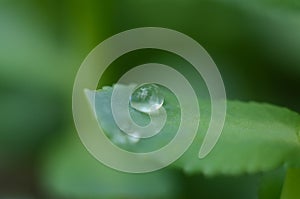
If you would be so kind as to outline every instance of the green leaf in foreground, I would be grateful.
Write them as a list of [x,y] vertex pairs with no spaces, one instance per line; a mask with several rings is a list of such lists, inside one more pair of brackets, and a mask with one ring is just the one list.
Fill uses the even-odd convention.
[[[236,175],[246,173],[254,173],[271,170],[284,165],[300,166],[300,146],[298,133],[300,124],[300,116],[296,113],[286,109],[267,104],[251,102],[247,103],[235,101],[228,101],[227,115],[225,125],[221,136],[215,147],[208,156],[203,159],[198,159],[198,153],[208,126],[210,115],[210,107],[209,103],[200,101],[199,105],[201,113],[201,121],[197,136],[193,143],[183,156],[172,165],[181,168],[188,173],[193,173],[198,172],[207,175],[217,175],[221,174],[228,175]],[[108,137],[113,138],[116,136],[122,136],[125,140],[127,135],[120,130],[116,125],[111,114],[110,106],[110,100],[112,88],[107,88],[96,92],[96,112],[101,126],[106,133]],[[178,122],[180,117],[180,108],[176,99],[172,93],[166,89],[161,90],[166,97],[164,106],[168,114],[168,120],[158,139],[153,139],[151,144],[158,147],[166,143],[166,140],[171,139],[170,135],[174,132],[174,127],[178,126]],[[129,141],[120,143],[112,139],[119,147],[129,148],[133,151],[148,151],[149,143],[142,141],[134,143]],[[145,123],[149,122],[148,116],[132,109],[131,113],[136,120],[140,123]]]
[[43,187],[47,194],[53,198],[95,199],[104,198],[110,199],[131,198],[176,198],[176,195],[181,191],[179,186],[180,178],[172,171],[165,169],[154,173],[142,174],[139,175],[119,172],[105,166],[92,157],[84,147],[77,136],[74,129],[70,129],[68,135],[62,139],[57,138],[48,150],[43,152],[42,165],[40,169],[42,178],[40,180]]

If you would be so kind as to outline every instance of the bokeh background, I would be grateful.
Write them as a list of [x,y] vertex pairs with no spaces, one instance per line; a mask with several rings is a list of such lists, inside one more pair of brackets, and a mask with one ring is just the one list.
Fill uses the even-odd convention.
[[[72,119],[71,99],[73,82],[79,66],[89,52],[99,43],[112,35],[128,29],[147,26],[156,26],[174,29],[188,35],[198,41],[209,53],[219,68],[225,84],[228,98],[236,100],[266,102],[290,108],[300,113],[300,2],[296,0],[240,0],[210,0],[206,1],[186,0],[156,0],[94,1],[48,0],[44,1],[34,0],[19,1],[13,0],[0,0],[0,198],[96,198],[201,198],[256,198],[262,196],[259,175],[205,177],[201,175],[187,176],[180,171],[167,169],[154,173],[142,175],[131,175],[117,172],[104,167],[91,157],[79,140]],[[119,63],[119,70],[111,71],[102,82],[109,84],[122,70],[122,63]],[[125,60],[127,65],[150,55],[143,54],[138,57],[132,57]],[[279,195],[281,185],[277,184],[278,190],[273,189],[274,199]],[[274,171],[271,176],[277,179],[281,178],[280,172]],[[149,57],[155,57],[155,53]]]

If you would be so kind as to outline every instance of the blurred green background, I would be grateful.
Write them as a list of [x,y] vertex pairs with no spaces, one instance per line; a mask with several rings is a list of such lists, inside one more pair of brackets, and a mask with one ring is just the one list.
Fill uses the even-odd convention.
[[[20,1],[0,0],[0,198],[201,198],[256,198],[263,188],[259,187],[260,175],[244,176],[219,176],[212,178],[207,178],[201,175],[187,176],[179,171],[167,169],[154,173],[142,175],[132,175],[116,172],[103,166],[91,157],[79,140],[72,120],[71,99],[73,82],[79,66],[89,52],[99,43],[112,35],[128,29],[147,26],[156,26],[174,29],[188,35],[198,41],[209,53],[219,68],[223,78],[229,99],[262,101],[290,108],[300,113],[300,55],[300,2],[296,0],[239,0],[214,0],[206,1],[186,0],[170,0],[160,1],[156,0],[94,1],[49,0],[45,1],[32,0]],[[103,82],[109,84],[123,70],[120,62],[120,69],[111,72]],[[281,178],[280,171],[273,171],[274,186],[280,187],[276,180]],[[127,59],[127,65],[137,60]],[[156,54],[144,55],[153,58]]]

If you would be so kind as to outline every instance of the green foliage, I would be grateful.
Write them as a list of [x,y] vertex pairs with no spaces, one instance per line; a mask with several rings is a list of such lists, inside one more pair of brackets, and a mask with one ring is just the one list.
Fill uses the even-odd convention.
[[283,189],[281,197],[281,199],[298,199],[300,195],[299,182],[300,184],[300,169],[298,168],[290,168],[287,172],[287,173]]
[[[297,134],[299,130],[299,116],[289,110],[266,104],[254,103],[228,102],[228,116],[223,134],[214,151],[204,160],[198,160],[197,154],[208,124],[209,107],[204,100],[199,102],[202,112],[201,127],[197,138],[185,155],[172,165],[192,177],[176,178],[179,172],[167,171],[159,173],[161,176],[134,178],[129,175],[120,175],[101,165],[91,157],[78,140],[74,129],[65,129],[74,123],[71,118],[71,94],[74,77],[81,62],[91,49],[106,38],[121,31],[137,27],[156,26],[169,28],[180,31],[192,37],[207,49],[220,69],[230,99],[264,101],[289,107],[299,112],[300,36],[300,5],[298,0],[226,0],[186,1],[178,0],[156,1],[97,1],[89,0],[77,3],[69,0],[57,1],[4,1],[0,1],[0,124],[0,177],[4,183],[0,193],[0,198],[42,198],[34,195],[36,191],[42,194],[50,193],[55,198],[104,198],[111,197],[118,198],[122,195],[127,198],[164,197],[173,197],[181,187],[192,191],[180,198],[257,198],[257,172],[271,170],[280,166],[291,167],[299,167],[299,150]],[[260,180],[259,199],[278,198],[286,169],[280,168],[278,173],[269,172]],[[174,136],[165,134],[176,129],[176,122],[169,121],[158,140],[141,141],[136,144],[116,144],[128,150],[139,152],[158,148],[168,142]],[[296,170],[291,170],[287,175],[282,196],[284,198],[297,198],[298,175]],[[121,62],[105,79],[112,82],[124,69],[125,64]],[[111,129],[116,129],[108,114],[101,123],[107,124],[107,136],[113,137]],[[138,122],[148,122],[146,117],[132,110],[132,117]],[[146,62],[146,57],[157,58],[155,54],[144,55],[136,54],[136,58]],[[179,115],[165,104],[171,116],[179,120]],[[245,178],[241,177],[241,173],[252,173]],[[40,189],[39,178],[44,184],[44,189]],[[58,139],[59,135],[66,136],[66,139]],[[198,176],[202,173],[213,178]],[[171,59],[181,67],[181,62]],[[52,147],[47,144],[53,138]],[[167,187],[163,192],[161,187]],[[141,179],[140,183],[133,182]],[[42,158],[41,162],[35,160]]]
[[[179,184],[180,180],[174,171],[168,171],[164,170],[153,173],[138,175],[119,172],[112,169],[101,164],[89,154],[74,133],[70,133],[66,137],[55,140],[53,147],[43,154],[45,158],[41,174],[42,178],[41,180],[43,187],[47,188],[48,194],[55,198],[59,197],[68,198],[88,198],[92,199],[103,198],[162,198],[173,198],[180,192],[180,188]],[[74,132],[73,129],[68,132]]]
[[[195,195],[204,195],[210,198],[219,198],[225,195],[231,198],[244,198],[255,199],[258,195],[260,199],[280,198],[285,171],[281,166],[299,166],[299,157],[300,147],[297,133],[299,129],[300,116],[290,110],[266,104],[246,103],[235,101],[229,101],[225,127],[220,139],[211,153],[204,159],[198,159],[198,152],[210,118],[209,103],[201,100],[201,123],[198,135],[189,150],[168,169],[148,174],[135,175],[118,172],[104,166],[90,156],[81,143],[71,134],[64,139],[56,139],[54,147],[46,153],[41,175],[43,184],[53,196],[59,196],[77,198],[119,198],[120,196],[134,198],[179,198],[187,192],[191,192]],[[113,119],[110,108],[111,86],[96,92],[96,111],[99,121],[107,136],[119,147],[136,152],[144,152],[158,148],[172,139],[180,118],[180,108],[175,96],[168,89],[160,88],[165,97],[164,106],[168,114],[168,121],[157,139],[144,141],[133,142],[118,128]],[[138,124],[145,124],[149,122],[148,116],[129,107],[133,118]],[[292,182],[289,176],[289,181],[285,185],[285,192],[289,194],[289,186]],[[176,170],[183,171],[191,177],[181,177]],[[210,190],[217,189],[216,193]]]
[[[198,154],[210,117],[210,108],[208,103],[203,102],[201,112],[201,121],[198,135],[189,149],[174,165],[181,168],[188,173],[195,173],[199,172],[208,175],[237,175],[245,173],[255,173],[263,171],[268,171],[284,165],[289,165],[300,166],[300,144],[298,135],[300,120],[300,115],[287,109],[267,104],[251,102],[247,103],[235,101],[228,101],[228,107],[225,125],[221,136],[217,144],[210,154],[205,159],[199,159]],[[98,91],[96,95],[96,111],[102,127],[109,137],[119,135],[126,136],[115,124],[110,110],[110,99],[112,88],[107,89]],[[178,126],[178,119],[180,116],[180,108],[176,99],[167,89],[161,90],[165,97],[165,108],[170,114],[166,126],[158,139],[155,140],[155,145],[160,146],[160,143],[164,142],[170,134],[174,133],[174,126]],[[148,146],[143,142],[137,143],[123,142],[124,148],[132,148],[136,151],[140,151]],[[147,115],[138,113],[129,107],[132,113],[139,114],[139,120],[149,121]],[[119,144],[116,140],[115,144]]]

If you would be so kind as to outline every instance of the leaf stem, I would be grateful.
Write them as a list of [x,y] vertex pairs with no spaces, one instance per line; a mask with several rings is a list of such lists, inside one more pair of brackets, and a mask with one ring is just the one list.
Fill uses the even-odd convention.
[[285,180],[282,191],[281,198],[282,199],[299,199],[300,197],[300,168],[289,168],[287,171]]

